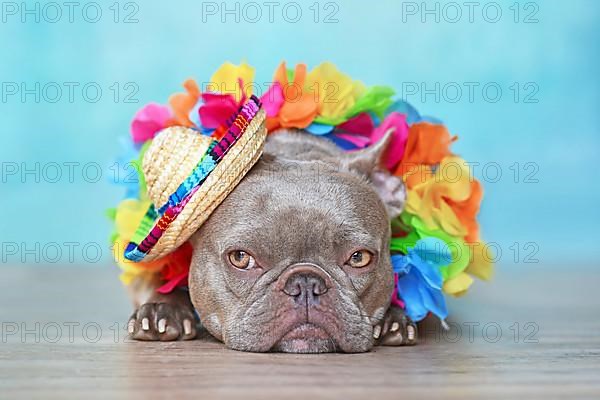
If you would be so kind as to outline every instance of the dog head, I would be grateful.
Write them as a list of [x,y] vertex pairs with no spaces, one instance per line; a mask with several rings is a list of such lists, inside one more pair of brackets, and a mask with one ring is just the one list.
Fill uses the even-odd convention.
[[373,326],[381,320],[388,307],[393,289],[393,274],[389,254],[390,220],[401,212],[405,199],[405,190],[401,180],[379,167],[390,136],[386,135],[379,143],[367,149],[345,154],[331,143],[304,133],[275,133],[269,137],[263,157],[192,238],[194,253],[189,279],[190,296],[207,330],[230,348],[247,351],[324,352],[338,351],[351,352],[366,352],[374,345]]

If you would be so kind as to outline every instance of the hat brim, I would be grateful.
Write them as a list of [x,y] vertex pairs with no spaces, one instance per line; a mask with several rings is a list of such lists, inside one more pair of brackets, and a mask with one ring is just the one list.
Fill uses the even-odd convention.
[[[195,188],[178,206],[178,212],[171,218],[161,218],[154,222],[154,227],[160,228],[161,234],[148,252],[140,253],[135,243],[130,243],[135,249],[126,248],[125,257],[133,261],[152,261],[165,256],[175,250],[188,240],[202,225],[249,171],[259,159],[262,153],[267,134],[265,124],[266,112],[261,108],[250,122],[239,139],[231,147],[201,184]],[[153,231],[152,227],[147,232]]]
[[163,234],[159,241],[146,256],[144,260],[152,260],[164,256],[177,248],[190,238],[234,189],[259,159],[263,150],[267,132],[264,122],[266,116],[264,110],[260,110],[238,142],[232,147],[193,195],[176,219],[172,222]]

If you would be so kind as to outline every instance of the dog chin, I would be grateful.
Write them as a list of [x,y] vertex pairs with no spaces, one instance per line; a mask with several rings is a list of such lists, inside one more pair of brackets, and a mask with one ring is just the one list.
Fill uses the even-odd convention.
[[288,332],[273,346],[272,351],[292,353],[319,353],[336,352],[336,347],[335,342],[332,337],[328,334],[326,330],[316,325],[308,323],[303,324],[295,327]]

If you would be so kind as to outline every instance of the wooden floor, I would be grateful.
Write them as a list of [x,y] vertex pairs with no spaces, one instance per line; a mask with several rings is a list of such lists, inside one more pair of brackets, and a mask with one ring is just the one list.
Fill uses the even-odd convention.
[[158,343],[131,342],[125,338],[124,324],[131,310],[113,268],[14,268],[3,266],[0,284],[0,321],[2,325],[0,348],[0,398],[79,398],[148,398],[245,399],[394,399],[411,398],[498,399],[600,398],[600,269],[546,269],[542,267],[499,270],[493,284],[478,283],[468,297],[451,301],[451,331],[443,334],[432,322],[420,328],[427,332],[419,346],[407,348],[377,348],[369,354],[347,355],[342,354],[318,355],[254,354],[231,351],[207,337],[192,342]]

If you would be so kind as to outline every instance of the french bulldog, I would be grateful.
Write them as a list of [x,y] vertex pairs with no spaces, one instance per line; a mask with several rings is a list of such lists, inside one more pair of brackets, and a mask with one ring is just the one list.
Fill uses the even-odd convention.
[[346,352],[367,352],[375,345],[413,345],[417,339],[416,325],[397,307],[389,305],[394,286],[389,246],[391,220],[399,215],[405,203],[406,191],[401,179],[392,175],[380,165],[391,135],[390,131],[375,145],[359,151],[344,152],[329,140],[298,131],[282,130],[269,135],[262,158],[191,238],[194,250],[189,275],[189,288],[164,295],[155,291],[159,282],[139,281],[130,286],[136,310],[128,322],[130,337],[140,340],[188,340],[196,337],[198,315],[202,325],[213,336],[232,349],[256,352],[276,351],[297,353]]

